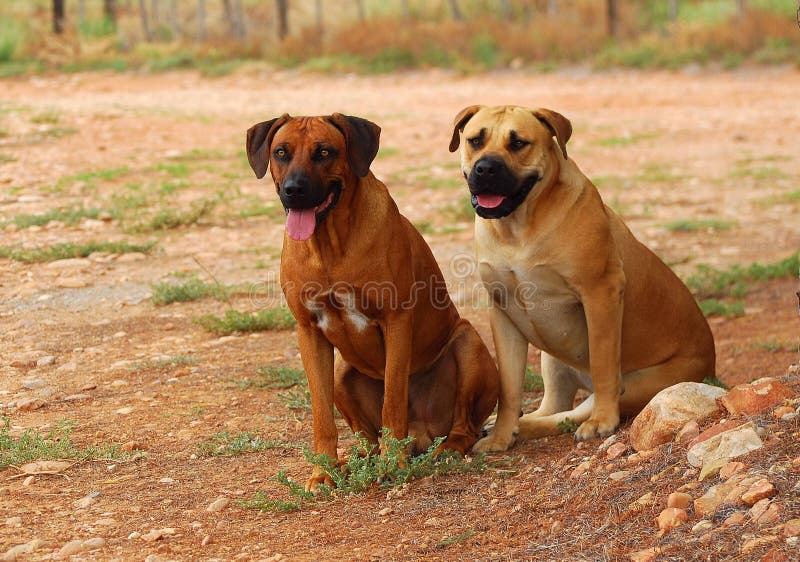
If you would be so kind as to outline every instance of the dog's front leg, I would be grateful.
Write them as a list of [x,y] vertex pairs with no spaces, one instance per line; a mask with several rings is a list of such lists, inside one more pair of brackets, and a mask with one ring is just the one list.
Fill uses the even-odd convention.
[[528,342],[526,338],[517,328],[499,304],[495,302],[490,310],[490,320],[493,338],[495,343],[500,379],[500,391],[497,416],[494,425],[489,434],[474,445],[473,451],[505,451],[516,442],[521,407],[524,375],[527,358]]
[[[298,340],[303,364],[307,375],[312,405],[314,447],[315,453],[324,453],[336,461],[338,436],[333,413],[333,390],[334,386],[333,363],[333,348],[318,328],[308,325],[298,327]],[[305,487],[307,491],[316,491],[319,485],[323,483],[333,486],[333,481],[320,466],[315,465]]]
[[625,281],[624,275],[620,270],[619,274],[581,293],[581,298],[587,321],[589,345],[590,374],[594,390],[595,401],[591,416],[579,426],[575,435],[576,439],[581,440],[607,436],[615,430],[620,421],[619,399],[622,391],[620,362],[622,333],[623,301]]
[[[393,438],[400,439],[406,438],[408,434],[408,401],[412,338],[412,314],[405,312],[389,318],[384,330],[384,339],[386,354],[386,360],[384,378],[384,400],[382,410],[382,425],[391,430]],[[382,455],[386,449],[381,446]]]

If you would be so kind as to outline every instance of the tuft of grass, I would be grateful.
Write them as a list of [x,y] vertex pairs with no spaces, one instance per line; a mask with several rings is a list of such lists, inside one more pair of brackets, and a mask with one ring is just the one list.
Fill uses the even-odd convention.
[[718,219],[686,219],[669,222],[663,225],[669,232],[692,232],[702,230],[726,230],[738,224],[734,221],[729,221]]
[[472,528],[453,536],[448,537],[436,543],[436,548],[441,549],[445,549],[454,544],[457,544],[462,542],[475,534],[475,532]]
[[180,355],[176,355],[165,359],[149,360],[136,362],[129,367],[129,371],[154,370],[169,370],[179,366],[190,365],[197,363],[198,359],[192,357]]
[[526,366],[523,390],[526,392],[536,392],[544,390],[544,385],[542,377],[531,365]]
[[237,382],[237,386],[241,391],[248,388],[269,389],[287,389],[299,385],[305,385],[307,381],[304,370],[281,366],[262,366],[257,369],[258,378],[254,379],[247,379]]
[[472,222],[475,217],[475,211],[469,196],[463,196],[465,197],[460,197],[457,203],[452,203],[442,208],[443,213],[447,216],[451,217],[455,222]]
[[570,418],[567,417],[563,420],[557,424],[558,429],[560,430],[562,434],[568,434],[575,433],[578,428],[578,423]]
[[100,209],[94,208],[86,208],[81,206],[72,208],[51,210],[44,213],[36,214],[27,214],[17,215],[12,222],[20,228],[24,229],[33,226],[42,226],[47,224],[52,221],[58,221],[68,225],[74,225],[86,218],[96,219],[100,213]]
[[436,231],[432,224],[428,221],[419,221],[412,224],[421,234],[432,234]]
[[10,420],[2,417],[2,424],[0,428],[0,470],[12,465],[19,465],[38,460],[74,459],[78,460],[97,459],[110,459],[119,458],[125,454],[119,451],[119,447],[106,445],[81,448],[72,443],[70,439],[71,433],[76,423],[64,420],[60,421],[57,428],[43,435],[30,429],[26,430],[18,437],[11,436]]
[[189,277],[188,279],[176,283],[162,282],[151,284],[153,304],[158,306],[169,304],[176,302],[185,302],[203,299],[209,297],[217,298],[223,300],[229,297],[230,292],[227,287],[222,286],[218,283],[208,283],[196,277]]
[[774,338],[763,340],[757,340],[752,344],[754,348],[774,353],[785,352],[796,352],[800,350],[800,346]]
[[390,430],[383,428],[381,441],[384,450],[378,453],[378,447],[358,434],[357,441],[351,448],[347,461],[341,465],[326,455],[305,451],[306,460],[323,469],[333,480],[336,489],[322,486],[317,496],[305,491],[302,485],[294,482],[281,470],[274,480],[288,489],[291,500],[275,500],[261,491],[250,500],[240,502],[244,507],[264,511],[296,511],[320,501],[356,494],[363,494],[378,485],[382,488],[391,488],[401,486],[413,480],[429,476],[456,473],[481,472],[487,468],[482,454],[468,460],[448,450],[437,455],[436,450],[445,438],[437,438],[427,451],[417,456],[409,458],[405,454],[414,438],[400,439],[392,438]]
[[79,182],[84,183],[86,187],[91,189],[95,188],[99,180],[106,181],[112,181],[131,172],[127,166],[104,169],[87,171],[64,177],[58,180],[54,185],[41,188],[46,191],[60,191],[65,187]]
[[156,165],[156,170],[166,172],[174,178],[186,178],[190,173],[188,165],[182,162],[176,163],[164,163]]
[[296,321],[287,307],[264,310],[254,313],[241,312],[233,309],[227,311],[223,317],[207,315],[194,319],[196,323],[208,331],[220,335],[227,335],[237,332],[248,332],[291,329],[296,326]]
[[657,133],[649,133],[627,134],[628,135],[610,137],[597,140],[596,144],[606,147],[622,147],[631,145],[639,142],[657,137]]
[[[0,164],[14,162],[18,159],[12,155],[3,153],[0,153]],[[0,131],[0,137],[2,137],[2,131]]]
[[719,379],[715,376],[710,376],[704,378],[702,382],[709,385],[715,386],[720,388],[727,389],[728,387]]
[[292,410],[311,410],[311,395],[309,389],[302,387],[304,388],[292,389],[285,392],[278,393],[278,399],[288,408]]
[[222,432],[212,435],[198,445],[199,452],[203,456],[233,456],[237,455],[257,452],[261,452],[276,448],[285,449],[293,449],[302,448],[301,445],[284,442],[276,440],[265,440],[255,433],[249,432],[240,432],[234,435],[230,434],[227,430]]
[[95,252],[114,253],[131,253],[135,252],[148,253],[153,249],[156,243],[134,244],[127,242],[98,242],[93,241],[81,244],[73,243],[61,243],[50,246],[28,249],[17,246],[0,246],[0,257],[24,263],[39,263],[71,258],[84,258]]
[[730,172],[730,178],[751,178],[757,180],[766,180],[783,179],[788,177],[787,174],[778,168],[771,166],[762,166],[758,167],[746,167],[738,168]]
[[131,230],[135,232],[148,232],[173,229],[197,224],[200,220],[209,215],[216,206],[217,202],[210,199],[201,199],[192,203],[189,211],[182,211],[171,209],[161,209],[154,215],[147,220],[133,226]]
[[650,163],[645,166],[637,177],[638,180],[656,183],[664,183],[673,182],[681,180],[684,176],[674,173],[668,169],[666,165],[658,163]]
[[726,270],[716,268],[706,265],[699,265],[694,273],[686,280],[686,284],[696,296],[708,298],[742,297],[747,294],[750,285],[773,279],[789,277],[796,277],[800,271],[800,253],[795,253],[780,261],[769,264],[753,263],[747,266],[735,265]]
[[727,302],[717,299],[712,298],[698,301],[698,305],[705,316],[740,317],[745,315],[744,303],[740,301]]
[[788,192],[769,196],[755,201],[759,204],[765,206],[771,206],[785,204],[791,204],[800,202],[800,190],[795,190]]

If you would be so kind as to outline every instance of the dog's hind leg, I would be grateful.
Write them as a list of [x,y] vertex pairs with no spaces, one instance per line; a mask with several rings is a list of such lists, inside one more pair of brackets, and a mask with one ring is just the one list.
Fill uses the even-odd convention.
[[588,376],[560,361],[542,350],[541,357],[541,368],[544,387],[544,396],[538,409],[527,415],[537,417],[550,415],[571,410],[576,393],[579,387],[587,386],[580,381],[584,380],[591,384]]
[[535,412],[522,416],[519,420],[519,438],[524,440],[553,435],[557,435],[568,431],[568,425],[579,424],[583,422],[589,418],[594,407],[594,394],[590,395],[576,407],[570,410],[543,416],[537,416]]
[[359,433],[371,443],[378,443],[378,439],[381,428],[381,409],[383,401],[383,383],[362,373],[341,358],[337,356],[334,372],[334,403],[354,433]]

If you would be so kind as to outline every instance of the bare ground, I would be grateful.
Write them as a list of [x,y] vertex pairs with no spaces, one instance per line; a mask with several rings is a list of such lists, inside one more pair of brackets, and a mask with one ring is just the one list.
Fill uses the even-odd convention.
[[[220,431],[249,431],[294,445],[311,443],[310,413],[302,408],[290,409],[275,390],[240,388],[263,365],[300,367],[293,330],[218,338],[192,322],[199,314],[222,313],[230,306],[251,312],[277,301],[243,290],[228,303],[210,299],[158,307],[151,302],[151,284],[183,273],[246,287],[275,287],[283,228],[272,185],[254,180],[243,156],[244,130],[255,122],[281,114],[351,113],[373,119],[383,127],[382,150],[372,168],[388,185],[402,210],[425,234],[443,268],[462,311],[490,342],[485,311],[462,257],[471,253],[471,226],[455,155],[447,153],[453,115],[465,105],[504,103],[549,107],[568,115],[575,128],[569,154],[596,181],[603,197],[625,217],[633,232],[685,277],[700,263],[722,266],[779,260],[800,248],[797,139],[800,135],[800,73],[785,68],[718,73],[587,73],[577,69],[553,74],[496,73],[467,78],[439,72],[373,77],[321,76],[269,71],[208,80],[190,72],[155,76],[80,74],[6,80],[0,90],[0,221],[75,206],[105,210],[97,219],[0,230],[0,246],[40,247],[63,242],[111,241],[158,242],[151,254],[94,254],[84,261],[30,264],[0,259],[0,414],[9,418],[13,434],[56,427],[61,419],[76,422],[71,439],[81,446],[139,443],[148,454],[134,461],[84,462],[57,476],[38,476],[25,486],[12,467],[0,472],[0,550],[38,538],[47,541],[29,559],[49,558],[71,539],[105,538],[104,547],[79,554],[85,559],[198,559],[387,560],[616,560],[647,547],[662,546],[662,559],[758,559],[772,547],[796,557],[798,548],[777,537],[742,555],[746,540],[781,533],[750,524],[716,529],[702,540],[688,530],[693,522],[659,538],[653,521],[669,492],[687,483],[696,498],[711,483],[696,484],[681,447],[668,447],[653,458],[630,465],[634,473],[617,482],[607,476],[629,466],[625,457],[604,464],[594,442],[577,447],[568,435],[518,445],[506,455],[493,455],[485,473],[423,479],[391,499],[385,490],[320,504],[293,514],[259,513],[233,503],[216,514],[205,510],[218,496],[246,500],[261,489],[284,499],[287,493],[271,479],[281,469],[300,482],[309,471],[299,450],[290,447],[231,457],[205,457],[198,446]],[[756,285],[748,294],[743,318],[711,318],[717,344],[719,377],[729,385],[765,376],[782,376],[798,356],[797,278]],[[752,471],[771,472],[786,509],[784,520],[800,516],[795,485],[800,470],[797,421],[779,423],[767,417],[759,421],[773,434],[762,451],[744,459]],[[154,215],[186,211],[203,199],[214,208],[190,226],[152,230]],[[690,219],[718,220],[717,227],[674,233],[665,224]],[[626,512],[629,502],[652,490],[658,502],[639,513]],[[151,543],[135,535],[165,527],[175,532]],[[575,480],[569,475],[588,455],[594,470]],[[14,404],[38,396],[45,406],[20,412]],[[44,388],[24,389],[21,382],[32,377],[46,382]],[[90,494],[98,494],[88,508],[73,503]],[[51,365],[34,365],[44,355],[56,358]],[[343,447],[353,441],[342,423]]]

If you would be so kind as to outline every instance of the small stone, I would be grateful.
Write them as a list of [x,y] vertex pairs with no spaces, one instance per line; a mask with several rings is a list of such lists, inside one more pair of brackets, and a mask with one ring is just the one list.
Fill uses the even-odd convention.
[[614,472],[608,475],[611,480],[618,481],[623,480],[629,477],[633,471],[623,470],[621,471]]
[[16,406],[18,411],[32,411],[37,410],[42,408],[46,405],[45,401],[39,398],[24,398],[17,401]]
[[439,526],[441,523],[440,519],[436,517],[431,517],[424,522],[424,526]]
[[36,478],[34,475],[31,475],[26,478],[23,481],[22,485],[26,487],[30,486],[35,482]]
[[28,559],[21,556],[21,555],[33,553],[38,549],[47,544],[44,540],[36,538],[28,542],[15,546],[6,551],[0,558],[3,562],[8,561],[12,562],[17,560]]
[[623,454],[627,451],[627,445],[622,442],[618,442],[611,445],[607,450],[606,456],[606,460],[612,460],[617,458]]
[[128,540],[132,540],[140,538],[142,535],[138,531],[134,531],[129,534],[127,538]]
[[668,495],[667,502],[667,507],[671,507],[685,509],[691,504],[692,498],[689,494],[681,492],[674,492]]
[[692,528],[691,532],[696,534],[712,529],[713,525],[712,521],[704,519],[695,524]]
[[10,517],[5,520],[5,526],[10,527],[21,527],[22,525],[22,518],[18,516],[13,516],[15,517]]
[[658,547],[652,547],[647,549],[633,553],[628,555],[632,562],[652,562],[661,553],[661,549]]
[[720,458],[711,460],[703,465],[697,480],[704,481],[713,477],[717,475],[721,468],[723,466],[728,463],[728,458]]
[[49,355],[38,358],[36,362],[36,366],[39,367],[49,366],[54,364],[56,359],[55,356]]
[[389,514],[393,511],[391,507],[386,507],[382,509],[378,512],[379,517],[380,516],[385,516]]
[[73,506],[74,506],[78,509],[85,509],[89,507],[94,504],[97,500],[95,494],[90,494],[73,502]]
[[129,406],[130,407],[124,407],[117,410],[116,409],[116,414],[123,415],[127,415],[131,413],[135,410],[134,408]]
[[92,397],[88,394],[79,393],[81,394],[73,394],[63,397],[61,401],[68,402],[73,402],[86,400]]
[[33,390],[45,387],[47,385],[46,381],[40,378],[34,377],[30,377],[23,379],[21,385],[23,389]]
[[142,450],[143,446],[139,442],[135,441],[130,441],[125,443],[120,447],[121,451],[130,452],[136,450]]
[[223,496],[218,498],[207,507],[206,512],[217,512],[221,511],[225,508],[230,504],[230,499]]
[[652,492],[648,492],[639,498],[628,505],[628,510],[634,512],[640,512],[646,507],[653,504],[655,501],[654,496]]
[[744,463],[737,461],[731,461],[733,462],[728,462],[721,467],[719,473],[720,478],[724,480],[728,480],[732,476],[744,470],[746,467]]
[[753,550],[760,547],[771,543],[775,541],[779,537],[772,535],[768,535],[763,537],[757,537],[749,540],[745,542],[741,549],[741,553],[746,555]]
[[776,408],[772,411],[772,416],[777,419],[781,419],[786,414],[795,413],[795,409],[788,405],[784,405]]
[[61,558],[65,558],[79,553],[83,550],[83,541],[79,539],[75,539],[64,544],[59,551],[57,555]]
[[147,255],[143,253],[137,252],[132,252],[123,254],[116,258],[116,261],[120,263],[127,263],[139,261],[146,259]]
[[56,286],[60,288],[82,288],[88,285],[87,281],[79,277],[69,276],[62,276],[56,279]]
[[206,546],[212,542],[212,538],[211,535],[205,535],[202,540],[201,542],[201,546]]
[[680,429],[676,435],[675,440],[678,444],[687,444],[699,436],[700,433],[698,421],[694,420],[690,420]]
[[45,265],[46,268],[51,269],[62,269],[83,268],[91,266],[92,262],[88,259],[84,258],[69,258],[67,259],[55,260]]
[[142,539],[148,542],[154,542],[163,538],[166,536],[174,535],[176,531],[174,528],[166,528],[162,529],[154,529],[145,535],[141,535]]
[[794,398],[794,393],[790,388],[774,379],[767,377],[752,382],[748,384],[741,384],[731,388],[727,395],[720,398],[719,402],[730,414],[746,414],[751,415],[760,413],[788,398]]
[[669,507],[664,509],[655,520],[657,522],[660,533],[658,534],[664,534],[672,529],[681,525],[688,520],[688,516],[686,510],[679,508]]
[[755,503],[750,510],[750,515],[753,522],[760,526],[767,526],[775,524],[779,521],[785,509],[783,505],[777,502],[765,498]]
[[575,468],[570,475],[570,479],[574,479],[579,477],[586,473],[591,467],[591,461],[584,461]]
[[608,449],[612,445],[616,443],[619,439],[619,434],[614,433],[603,441],[598,447],[597,450],[598,452],[602,452]]
[[742,525],[746,518],[744,512],[738,511],[725,519],[723,523],[723,527],[737,526]]
[[731,459],[761,448],[764,444],[758,435],[752,422],[748,422],[732,429],[729,429],[700,442],[690,447],[687,452],[687,459],[692,466],[700,467],[714,460],[721,459]]
[[741,500],[745,503],[752,506],[753,505],[760,500],[771,497],[777,493],[775,486],[772,483],[765,479],[761,479],[750,486],[750,487],[745,493],[741,495]]
[[789,559],[788,555],[784,552],[773,547],[761,558],[759,562],[787,562]]
[[96,526],[116,526],[118,522],[114,519],[109,517],[105,517],[105,518],[98,519],[94,524]]
[[164,477],[159,480],[159,483],[166,484],[171,484],[175,483],[175,480],[172,478],[168,477]]
[[784,524],[783,531],[783,537],[795,537],[800,536],[800,519],[795,518],[789,520]]
[[94,550],[105,546],[106,542],[104,538],[100,537],[96,537],[87,540],[82,543],[83,550]]

